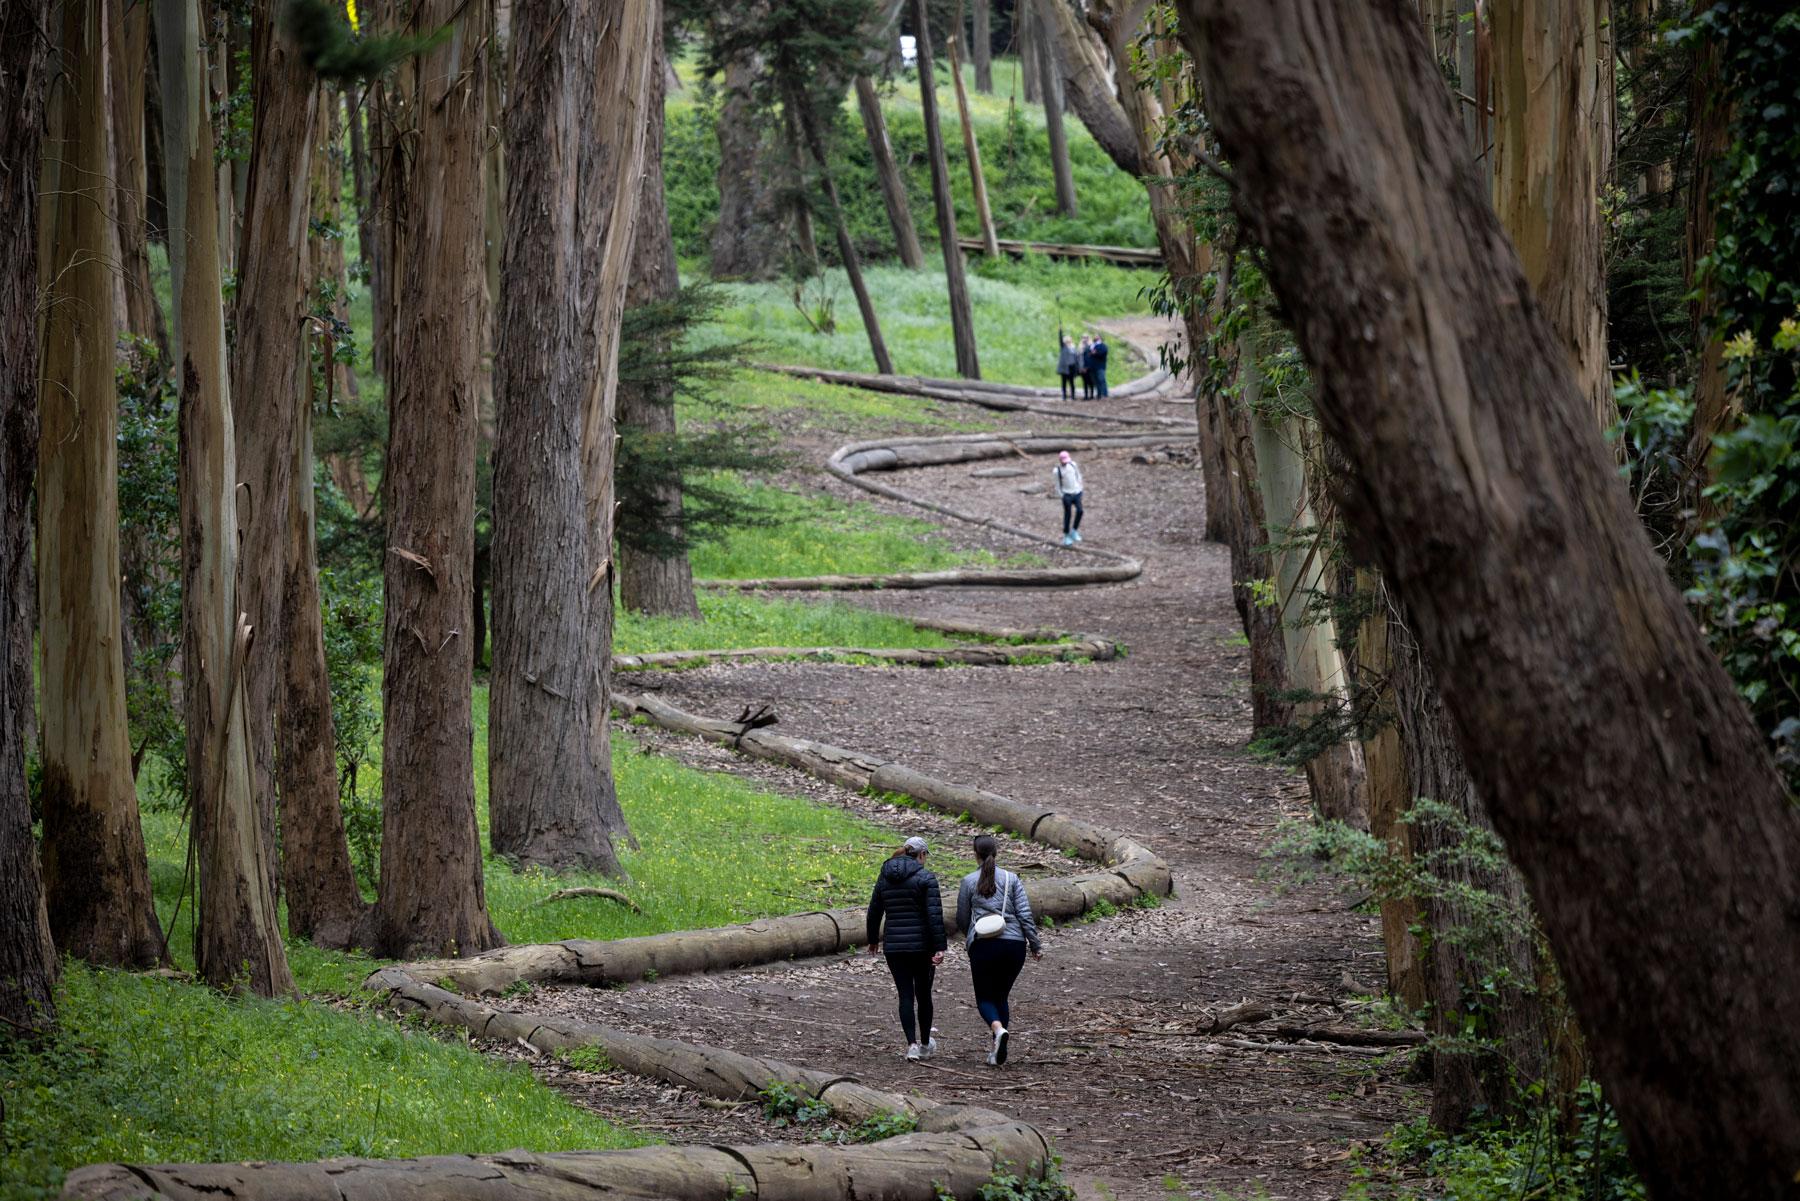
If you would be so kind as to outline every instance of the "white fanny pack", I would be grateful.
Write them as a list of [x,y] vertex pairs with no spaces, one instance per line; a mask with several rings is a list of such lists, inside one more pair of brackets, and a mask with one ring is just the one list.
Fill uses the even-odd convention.
[[1006,907],[1010,899],[1010,881],[1002,881],[1004,887],[1002,909],[999,913],[986,914],[976,919],[972,926],[972,932],[977,939],[993,938],[1004,931],[1006,924]]

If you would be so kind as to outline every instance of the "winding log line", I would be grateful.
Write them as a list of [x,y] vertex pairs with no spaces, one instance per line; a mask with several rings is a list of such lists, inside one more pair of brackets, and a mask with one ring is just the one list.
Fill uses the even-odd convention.
[[[1158,415],[1134,416],[1088,409],[1033,403],[1034,398],[1052,398],[1057,392],[1009,385],[985,385],[978,381],[953,381],[914,376],[884,376],[795,365],[761,364],[761,370],[848,387],[950,403],[966,404],[997,411],[1024,412],[1049,417],[1109,424],[1164,427],[1172,431],[1194,432],[1194,422]],[[1171,381],[1166,370],[1160,366],[1148,374],[1111,390],[1111,399],[1129,399],[1135,396],[1161,394]]]
[[717,663],[802,660],[817,661],[875,660],[902,666],[1006,666],[1029,662],[1110,661],[1118,656],[1118,647],[1113,641],[1095,637],[1084,637],[1069,641],[1021,644],[922,648],[788,647],[764,647],[724,650],[674,651],[612,656],[613,671],[679,670]]

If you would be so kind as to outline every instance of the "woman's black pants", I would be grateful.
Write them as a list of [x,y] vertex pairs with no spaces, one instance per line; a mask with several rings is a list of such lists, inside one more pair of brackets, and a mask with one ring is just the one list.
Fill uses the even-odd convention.
[[[886,954],[887,963],[893,976],[898,996],[900,1021],[909,1044],[929,1040],[934,1013],[931,993],[935,975],[935,966],[930,952]],[[915,1026],[915,1005],[917,1017]]]
[[983,1021],[990,1024],[997,1020],[1010,1028],[1009,994],[1024,965],[1027,947],[1023,940],[996,937],[975,940],[970,944],[969,951],[975,997]]

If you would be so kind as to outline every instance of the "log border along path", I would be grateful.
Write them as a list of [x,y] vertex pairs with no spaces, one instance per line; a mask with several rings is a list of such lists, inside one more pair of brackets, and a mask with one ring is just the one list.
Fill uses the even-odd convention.
[[[445,983],[478,995],[498,995],[518,980],[594,985],[833,953],[857,944],[863,911],[848,908],[783,916],[739,926],[604,941],[582,940],[506,947],[474,957],[387,967],[371,975],[366,986],[388,992],[392,1007],[467,1029],[478,1037],[519,1039],[538,1051],[594,1046],[621,1068],[728,1100],[749,1099],[776,1080],[825,1103],[851,1121],[902,1113],[915,1120],[917,1132],[858,1147],[767,1145],[740,1147],[666,1146],[623,1151],[444,1156],[394,1161],[341,1159],[295,1164],[90,1165],[68,1175],[62,1196],[122,1201],[151,1193],[174,1200],[224,1197],[316,1201],[392,1201],[397,1198],[664,1197],[679,1201],[848,1197],[919,1198],[972,1197],[1001,1172],[1041,1179],[1053,1169],[1048,1140],[1034,1127],[990,1109],[912,1097],[864,1086],[852,1078],[731,1051],[491,1008],[439,986]],[[923,774],[896,762],[735,722],[699,718],[652,697],[614,696],[619,709],[664,727],[728,744],[743,753],[788,764],[842,786],[899,793],[938,810],[972,817],[1102,865],[1102,870],[1027,885],[1035,912],[1061,921],[1079,917],[1103,902],[1115,906],[1172,892],[1169,866],[1140,842],[1085,820]],[[1027,435],[898,440],[841,447],[827,465],[836,475],[898,499],[1039,541],[1046,539],[856,479],[860,471],[1019,454],[1074,442]],[[1136,560],[1108,554],[1131,568],[1045,569],[1033,583],[1059,586],[1131,577],[1142,569]]]

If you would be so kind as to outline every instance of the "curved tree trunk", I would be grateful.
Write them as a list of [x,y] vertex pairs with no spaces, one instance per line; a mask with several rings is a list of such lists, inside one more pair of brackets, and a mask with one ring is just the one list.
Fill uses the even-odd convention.
[[917,45],[921,105],[931,167],[933,195],[940,247],[944,262],[958,374],[967,379],[981,378],[970,301],[956,226],[949,171],[935,95],[928,6],[926,0],[913,0],[913,24]]
[[1470,775],[1523,874],[1588,1039],[1597,1075],[1619,1113],[1635,1163],[1654,1198],[1788,1197],[1800,1154],[1800,1038],[1788,999],[1800,993],[1800,958],[1768,951],[1800,941],[1800,820],[1762,739],[1639,526],[1553,327],[1537,306],[1464,148],[1412,4],[1281,0],[1251,11],[1225,0],[1183,0],[1180,7],[1235,182],[1234,203],[1248,230],[1268,251],[1271,277],[1323,386],[1315,405],[1350,464],[1339,502],[1408,609],[1443,692]]
[[613,840],[627,833],[611,776],[608,679],[612,632],[614,406],[619,333],[633,248],[647,123],[662,117],[646,105],[654,76],[652,42],[660,36],[660,5],[614,1],[564,13],[527,5],[514,12],[513,90],[505,119],[510,161],[498,382],[500,421],[494,491],[495,606],[490,743],[492,850],[552,869],[582,868],[622,875]]
[[909,270],[923,269],[923,253],[910,212],[906,188],[889,139],[884,116],[874,82],[867,74],[858,74],[853,82],[867,139],[895,241],[896,251],[902,262]]
[[[628,309],[668,300],[679,291],[678,270],[664,193],[663,168],[664,129],[662,120],[652,119],[647,124],[642,191],[638,206],[631,275],[626,297]],[[619,600],[626,610],[654,615],[700,618],[689,558],[685,549],[665,556],[629,547],[619,541]],[[677,429],[673,383],[620,381],[617,392],[620,427],[638,430],[651,439],[673,439]],[[682,481],[677,473],[652,492],[657,507],[679,537],[682,511]],[[660,81],[653,71],[648,112],[655,115],[663,111]],[[659,61],[664,61],[660,38],[655,49]]]
[[0,189],[0,209],[12,215],[0,229],[0,1038],[50,1029],[55,1024],[54,983],[58,965],[49,927],[24,767],[35,700],[31,662],[34,628],[31,599],[32,495],[38,455],[38,186],[43,134],[42,124],[51,30],[49,0],[10,4],[0,16]]
[[39,273],[43,296],[42,417],[38,487],[38,559],[43,741],[43,871],[51,932],[61,952],[98,964],[143,968],[163,959],[132,775],[121,655],[113,282],[103,249],[113,212],[100,2],[64,3],[59,50],[62,84],[53,90],[43,185],[46,254]]
[[1073,6],[1063,0],[1039,0],[1033,13],[1033,30],[1052,53],[1067,101],[1098,144],[1122,170],[1134,177],[1143,173],[1136,134],[1108,80],[1104,64]]
[[476,822],[472,752],[472,657],[469,642],[480,336],[468,323],[484,272],[482,183],[484,145],[485,7],[451,0],[424,0],[413,9],[406,33],[451,28],[452,34],[398,68],[390,114],[411,123],[395,132],[381,178],[391,260],[389,440],[383,486],[388,517],[385,587],[383,710],[383,841],[374,951],[399,957],[422,953],[471,953],[502,941],[486,911],[482,856]]
[[[216,157],[205,89],[206,63],[198,0],[155,0],[160,55],[171,274],[175,304],[174,361],[179,388],[183,660],[188,798],[197,853],[199,896],[194,938],[197,972],[221,990],[245,987],[262,997],[294,992],[277,919],[273,857],[273,819],[258,802],[248,710],[254,617],[238,607],[237,474],[218,251],[213,240],[219,227],[210,175]],[[259,236],[240,322],[241,352],[280,355],[256,332],[265,316],[258,305],[278,303],[263,287],[271,256],[304,263],[304,250],[275,239],[265,228]],[[295,297],[279,310],[286,338],[298,344]],[[273,551],[277,583],[286,545],[282,538]],[[278,635],[255,658],[274,662]],[[295,387],[290,352],[287,377],[275,386]],[[311,150],[308,126],[301,159]],[[283,451],[284,429],[272,438]],[[258,210],[258,222],[276,214]],[[253,498],[262,481],[250,481]],[[273,132],[274,120],[257,132]]]

